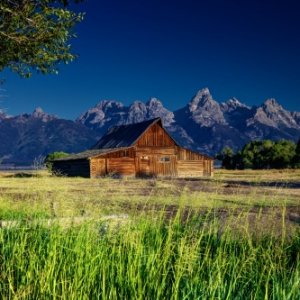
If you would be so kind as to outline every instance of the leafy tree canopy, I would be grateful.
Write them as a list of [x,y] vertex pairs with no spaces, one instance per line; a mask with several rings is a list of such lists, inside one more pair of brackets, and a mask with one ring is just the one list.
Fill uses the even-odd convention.
[[49,171],[52,171],[52,165],[53,165],[52,161],[56,159],[65,157],[69,155],[70,154],[60,151],[56,152],[50,153],[46,156],[45,161],[44,161],[46,166]]
[[276,142],[269,140],[265,140],[261,141],[252,141],[245,145],[242,150],[234,154],[232,150],[228,148],[224,148],[221,154],[216,157],[222,160],[222,166],[227,169],[268,169],[273,168],[277,169],[288,168],[295,168],[300,167],[300,140],[297,146],[294,142],[285,140],[281,140]]
[[[23,77],[30,77],[33,70],[44,74],[49,73],[58,73],[58,64],[62,62],[67,63],[71,61],[76,57],[71,51],[70,39],[76,36],[73,31],[74,26],[83,19],[83,14],[74,12],[68,8],[71,1],[65,0],[0,0],[0,72],[7,68],[17,73]],[[72,2],[80,2],[83,0],[75,0]]]
[[227,147],[224,147],[221,153],[217,155],[217,157],[216,158],[222,161],[222,167],[226,169],[231,169],[233,164],[233,159],[234,153],[232,149],[230,147],[226,146]]

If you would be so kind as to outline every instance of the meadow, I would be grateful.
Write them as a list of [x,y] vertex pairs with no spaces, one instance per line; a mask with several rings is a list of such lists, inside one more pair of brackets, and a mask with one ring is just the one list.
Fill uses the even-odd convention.
[[126,178],[118,179],[108,178],[94,179],[53,177],[45,171],[27,173],[0,172],[0,299],[300,299],[300,170],[236,171],[217,170],[214,178],[185,179],[142,179]]

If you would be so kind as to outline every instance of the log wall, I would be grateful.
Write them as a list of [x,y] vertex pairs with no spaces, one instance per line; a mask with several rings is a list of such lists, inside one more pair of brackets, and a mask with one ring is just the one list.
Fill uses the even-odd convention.
[[203,161],[200,160],[196,161],[190,161],[179,160],[177,163],[178,177],[199,177],[203,176]]
[[101,157],[99,158],[91,158],[90,161],[90,177],[94,178],[106,175],[107,173],[106,159]]
[[113,175],[132,176],[136,175],[135,174],[135,160],[134,158],[124,157],[122,158],[107,158],[107,173]]

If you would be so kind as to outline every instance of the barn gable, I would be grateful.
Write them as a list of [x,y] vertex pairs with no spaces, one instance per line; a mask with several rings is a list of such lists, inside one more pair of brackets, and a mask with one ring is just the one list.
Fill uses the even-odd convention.
[[[107,149],[131,147],[137,144],[135,143],[142,145],[146,143],[145,136],[151,137],[153,141],[152,144],[157,144],[155,145],[160,146],[158,141],[162,138],[164,142],[168,138],[169,144],[178,145],[170,136],[163,127],[162,123],[160,118],[153,119],[138,123],[118,126],[115,126],[109,129],[107,133],[91,148],[94,149]],[[160,136],[157,136],[155,133],[158,126],[160,129]],[[144,142],[142,141],[144,137]]]

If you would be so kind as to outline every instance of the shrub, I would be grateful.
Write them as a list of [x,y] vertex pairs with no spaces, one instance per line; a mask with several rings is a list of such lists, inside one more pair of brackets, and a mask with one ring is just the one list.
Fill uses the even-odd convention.
[[65,157],[69,155],[70,154],[61,151],[59,152],[57,152],[49,153],[46,157],[44,161],[46,166],[49,171],[52,171],[52,165],[53,165],[52,161],[56,159]]

